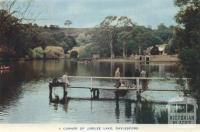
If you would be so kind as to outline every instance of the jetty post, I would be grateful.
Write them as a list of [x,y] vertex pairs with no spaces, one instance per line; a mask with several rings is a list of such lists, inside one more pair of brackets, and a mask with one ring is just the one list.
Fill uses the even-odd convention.
[[92,98],[93,99],[99,99],[100,92],[99,89],[92,88],[91,90]]
[[[66,84],[67,83],[61,82],[50,82],[49,85],[49,98],[51,103],[53,100],[52,96],[52,92],[54,87],[62,87],[63,89],[63,96],[62,101],[67,97]],[[58,101],[59,101],[59,100],[58,99]]]
[[136,92],[137,100],[140,101],[141,101],[141,96],[140,83],[140,79],[138,78],[136,78],[136,87],[137,91]]
[[91,99],[99,99],[100,91],[99,89],[93,88],[93,77],[90,77],[91,88],[90,92],[91,90]]

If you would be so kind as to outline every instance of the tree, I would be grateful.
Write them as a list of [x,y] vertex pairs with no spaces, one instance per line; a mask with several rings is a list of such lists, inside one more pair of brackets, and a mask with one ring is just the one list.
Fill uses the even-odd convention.
[[60,29],[58,25],[51,25],[48,27],[52,30],[59,30]]
[[164,40],[161,39],[159,35],[158,35],[154,33],[158,30],[154,30],[150,28],[145,28],[147,27],[135,25],[131,32],[131,36],[129,38],[127,43],[129,44],[127,46],[130,53],[131,51],[135,53],[142,54],[142,51],[151,46],[158,45],[158,44],[162,44]]
[[156,45],[167,43],[171,40],[173,32],[174,27],[170,26],[170,27],[165,26],[164,24],[160,24],[157,29],[152,29],[148,27],[136,25],[136,24],[132,25],[128,26],[127,26],[115,28],[116,33],[115,38],[114,40],[113,38],[113,45],[110,45],[109,36],[110,30],[106,31],[101,28],[99,27],[101,26],[96,27],[96,31],[93,33],[93,37],[92,38],[96,48],[99,53],[101,53],[101,56],[107,57],[110,56],[111,50],[112,46],[113,48],[113,53],[117,56],[121,56],[125,57],[130,55],[133,54],[140,54],[144,53],[142,51],[149,47]]
[[36,17],[35,18],[35,13],[32,12],[31,9],[33,1],[31,0],[27,0],[22,3],[24,4],[19,4],[18,1],[20,0],[1,0],[0,3],[0,10],[4,10],[5,11],[9,14],[6,18],[6,19],[4,19],[0,20],[6,22],[7,19],[8,18],[14,15],[19,20],[21,21],[19,22],[25,21],[27,22],[25,23],[32,22],[34,21]]
[[158,47],[154,45],[150,52],[152,56],[153,55],[159,55],[159,48]]
[[32,3],[31,1],[27,1],[27,2],[25,5],[16,7],[17,0],[14,0],[6,1],[5,0],[0,2],[1,9],[0,10],[0,46],[5,48],[2,49],[7,49],[9,48],[10,53],[6,53],[7,54],[6,57],[8,54],[12,55],[9,57],[20,57],[24,55],[28,46],[31,42],[32,41],[27,42],[26,40],[32,38],[32,31],[31,29],[32,25],[30,24],[22,24],[23,20],[24,21],[28,22],[29,20],[32,21],[33,19],[28,18],[29,16],[31,4]]
[[119,17],[115,16],[107,16],[100,24],[97,28],[97,30],[102,30],[99,32],[97,32],[101,40],[103,40],[103,43],[107,45],[108,45],[108,46],[110,50],[110,57],[111,59],[115,57],[114,49],[114,47],[115,49],[114,44],[117,40],[117,33],[121,30],[131,27],[133,24],[130,18],[123,16]]
[[191,89],[192,93],[195,97],[200,98],[200,48],[200,0],[175,0],[175,2],[176,6],[180,9],[176,16],[176,20],[179,25],[177,26],[175,30],[175,34],[174,38],[177,46],[178,48],[179,57],[184,68],[186,72],[186,76],[192,78],[191,83]]
[[76,51],[71,51],[70,56],[70,58],[74,58],[74,59],[78,58],[78,52]]
[[119,42],[120,43],[122,43],[122,51],[123,53],[122,54],[124,59],[127,55],[127,48],[128,40],[129,40],[131,36],[131,32],[126,31],[122,31],[124,32],[119,33],[119,38],[118,36]]
[[172,33],[174,28],[173,27],[171,28],[166,26],[162,23],[157,26],[157,30],[155,30],[154,35],[159,37],[162,41],[162,43],[168,43],[168,42],[172,37]]
[[76,39],[78,44],[80,45],[84,45],[90,43],[91,41],[91,35],[89,34],[84,33],[80,33]]
[[63,42],[65,43],[63,46],[65,53],[67,53],[67,51],[72,49],[73,47],[77,45],[77,43],[74,37],[72,36],[67,36],[65,37]]
[[68,29],[72,23],[72,21],[70,20],[66,20],[64,23],[64,24]]

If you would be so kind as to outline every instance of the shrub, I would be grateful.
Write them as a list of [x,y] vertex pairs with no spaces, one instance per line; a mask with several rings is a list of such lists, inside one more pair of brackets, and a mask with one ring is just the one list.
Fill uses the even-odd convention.
[[30,56],[35,59],[43,59],[44,57],[44,49],[43,51],[42,47],[37,47],[32,50],[30,50]]
[[78,52],[76,51],[71,51],[70,56],[70,58],[78,58]]
[[153,47],[150,52],[152,56],[153,55],[159,55],[159,48],[157,46],[153,46]]
[[45,58],[50,59],[55,59],[60,58],[64,56],[64,49],[62,47],[56,46],[47,46],[44,51],[45,53]]

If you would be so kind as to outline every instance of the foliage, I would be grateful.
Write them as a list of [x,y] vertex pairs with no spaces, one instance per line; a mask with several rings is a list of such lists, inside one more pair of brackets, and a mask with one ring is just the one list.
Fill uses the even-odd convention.
[[123,31],[119,33],[118,36],[118,43],[120,48],[119,49],[120,51],[122,47],[122,54],[124,58],[127,57],[127,52],[128,40],[132,39],[131,38],[131,36],[130,31]]
[[38,59],[43,59],[44,57],[44,52],[42,48],[43,47],[36,47],[38,48],[33,48],[35,49],[31,50],[31,58]]
[[78,52],[76,51],[71,51],[70,56],[70,58],[76,58],[74,59],[78,58]]
[[[117,34],[119,31],[119,30],[123,31],[121,30],[129,29],[133,24],[130,18],[129,18],[125,16],[118,17],[116,16],[107,16],[100,24],[96,29],[96,31],[94,35],[94,41],[97,46],[106,47],[102,49],[109,49],[109,54],[111,58],[113,58],[115,57],[115,53],[116,45],[115,46],[117,39]],[[102,43],[105,46],[101,46]]]
[[73,47],[75,48],[71,49],[77,51],[79,55],[78,54],[79,58],[91,58],[92,58],[92,57],[95,52],[96,51],[95,46],[90,43],[88,44],[77,47]]
[[191,85],[191,89],[192,93],[195,97],[200,98],[200,60],[200,22],[199,24],[200,18],[200,0],[186,0],[180,1],[182,0],[175,0],[175,3],[179,8],[180,9],[176,16],[176,20],[179,25],[177,27],[176,26],[174,39],[176,43],[172,43],[178,47],[179,58],[180,58],[184,68],[186,71],[186,76],[192,78],[192,79],[190,83]]
[[45,58],[48,59],[57,59],[63,57],[64,57],[64,51],[62,47],[56,46],[47,46],[44,51],[45,55]]
[[82,58],[92,58],[93,52],[93,48],[90,46],[84,50],[85,51],[80,54],[79,52],[79,57]]
[[76,39],[78,44],[80,45],[84,45],[90,43],[92,39],[90,34],[80,33]]
[[54,30],[59,30],[60,29],[59,26],[55,25],[51,25],[50,24],[49,29]]
[[172,55],[178,53],[178,48],[176,44],[175,45],[175,41],[173,37],[169,42],[168,44],[165,48],[165,52],[170,55]]
[[38,57],[30,55],[29,49],[33,49],[37,47],[41,47],[44,49],[48,46],[60,46],[64,48],[65,53],[67,53],[69,49],[70,50],[76,45],[77,45],[75,38],[71,36],[67,36],[64,32],[60,32],[57,28],[59,27],[52,25],[48,28],[47,26],[43,27],[40,27],[35,24],[29,23],[31,24],[23,24],[22,21],[5,10],[0,10],[0,47],[2,47],[4,52],[0,52],[0,57],[5,58],[23,57],[27,55],[29,55],[34,58],[36,57],[37,58]]
[[157,115],[156,113],[157,119],[159,124],[167,124],[168,122],[168,111],[163,111],[159,112]]
[[[88,51],[88,55],[85,51],[85,56],[90,56],[95,53],[99,54],[103,57],[110,57],[121,56],[125,57],[134,54],[143,53],[138,51],[144,51],[148,47],[155,45],[164,43],[169,41],[172,35],[172,31],[173,27],[168,27],[161,23],[157,28],[158,29],[153,29],[146,27],[133,24],[131,19],[125,16],[118,17],[116,16],[107,16],[99,25],[92,34],[79,34],[77,38],[69,35],[61,29],[57,25],[53,25],[41,27],[36,24],[28,23],[30,24],[23,24],[22,18],[16,17],[15,12],[11,12],[8,10],[0,9],[0,47],[3,47],[3,51],[7,52],[0,52],[0,57],[6,58],[17,57],[23,57],[30,54],[29,49],[33,49],[37,47],[41,47],[44,49],[48,46],[59,46],[63,48],[65,53],[72,49],[72,48],[77,45],[76,39],[80,45],[83,44],[91,43],[95,44],[88,49],[85,49]],[[72,24],[70,20],[65,21],[65,26]]]
[[52,37],[55,41],[55,43],[53,43],[64,48],[65,53],[66,53],[70,50],[75,46],[77,45],[77,43],[74,37],[70,36],[66,36],[64,32],[60,32],[52,34]]
[[[22,6],[19,4],[17,0],[12,0],[6,1],[4,0],[0,2],[0,47],[2,50],[0,53],[0,57],[5,59],[6,58],[14,58],[23,57],[27,55],[31,55],[32,48],[34,53],[34,48],[38,47],[42,47],[44,49],[48,46],[60,46],[64,48],[66,54],[74,45],[75,47],[76,43],[76,42],[74,37],[65,35],[65,33],[60,31],[60,30],[59,26],[55,25],[50,25],[48,28],[47,26],[41,27],[36,24],[31,23],[34,19],[30,18],[35,15],[32,14],[30,17],[31,10],[30,12],[32,1],[28,1]],[[26,24],[24,24],[24,21],[26,21]],[[29,18],[31,19],[27,19],[27,17]]]
[[152,103],[145,101],[140,104],[141,106],[140,108],[138,105],[137,103],[136,105],[136,109],[135,107],[136,113],[136,122],[139,124],[145,124],[143,123],[151,124],[155,123],[155,109],[153,105],[152,104]]
[[153,55],[159,55],[159,48],[158,47],[154,45],[150,52],[152,56]]
[[72,21],[70,20],[66,20],[64,23],[65,26],[68,27],[72,24]]
[[[140,26],[135,24],[134,23],[132,27],[120,28],[116,28],[115,33],[116,31],[116,35],[114,40],[113,38],[113,51],[116,57],[117,56],[122,56],[124,57],[129,56],[132,54],[143,54],[143,52],[142,51],[151,46],[157,45],[170,42],[172,38],[174,27],[170,26],[171,27],[168,27],[163,24],[158,25],[157,29],[152,29],[148,27]],[[92,40],[95,45],[96,49],[99,49],[93,53],[97,52],[106,57],[110,56],[111,50],[110,52],[110,47],[111,47],[108,40],[108,33],[103,30],[102,31],[100,27],[97,27],[95,32],[93,36],[92,35]],[[173,50],[175,50],[176,46],[175,48],[173,44],[172,49]]]
[[[21,53],[23,49],[19,49],[17,48],[19,43],[23,44],[25,43],[21,43],[20,35],[21,36],[26,31],[24,31],[22,26],[19,25],[20,21],[19,19],[15,17],[10,15],[8,11],[4,10],[0,10],[0,45],[2,45],[1,47],[7,48],[15,50],[21,54]],[[12,39],[9,38],[12,36]],[[16,54],[11,54],[14,55]]]

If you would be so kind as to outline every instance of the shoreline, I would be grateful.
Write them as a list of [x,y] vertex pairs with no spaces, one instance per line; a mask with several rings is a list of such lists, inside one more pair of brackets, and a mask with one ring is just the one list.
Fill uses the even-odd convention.
[[107,58],[99,59],[95,59],[95,61],[102,62],[148,62],[146,63],[150,62],[148,63],[153,62],[180,62],[180,61],[177,55],[148,55],[144,56],[138,56],[126,58],[113,58],[115,59]]
[[[165,62],[180,62],[180,61],[177,55],[168,55],[160,56],[162,55],[158,55],[156,56],[142,56],[142,59],[139,59],[140,56],[125,58],[113,58],[115,59],[108,58],[92,59],[93,58],[86,60],[83,59],[85,58],[77,58],[77,60],[75,61],[80,62],[88,61],[91,62],[89,61],[96,62],[129,62],[146,63],[156,62],[160,63]],[[6,60],[0,59],[0,62],[4,62],[21,61],[30,61],[41,60],[45,61],[52,60],[69,60],[73,61],[73,59],[69,58],[62,57],[60,58],[54,58],[38,59],[22,58],[11,58]],[[145,59],[148,57],[148,60]]]
[[[101,62],[146,62],[144,61],[138,61],[140,60],[130,59],[95,59],[92,61]],[[152,62],[179,62],[179,60],[157,60],[155,61],[145,61],[147,62],[151,63]]]

